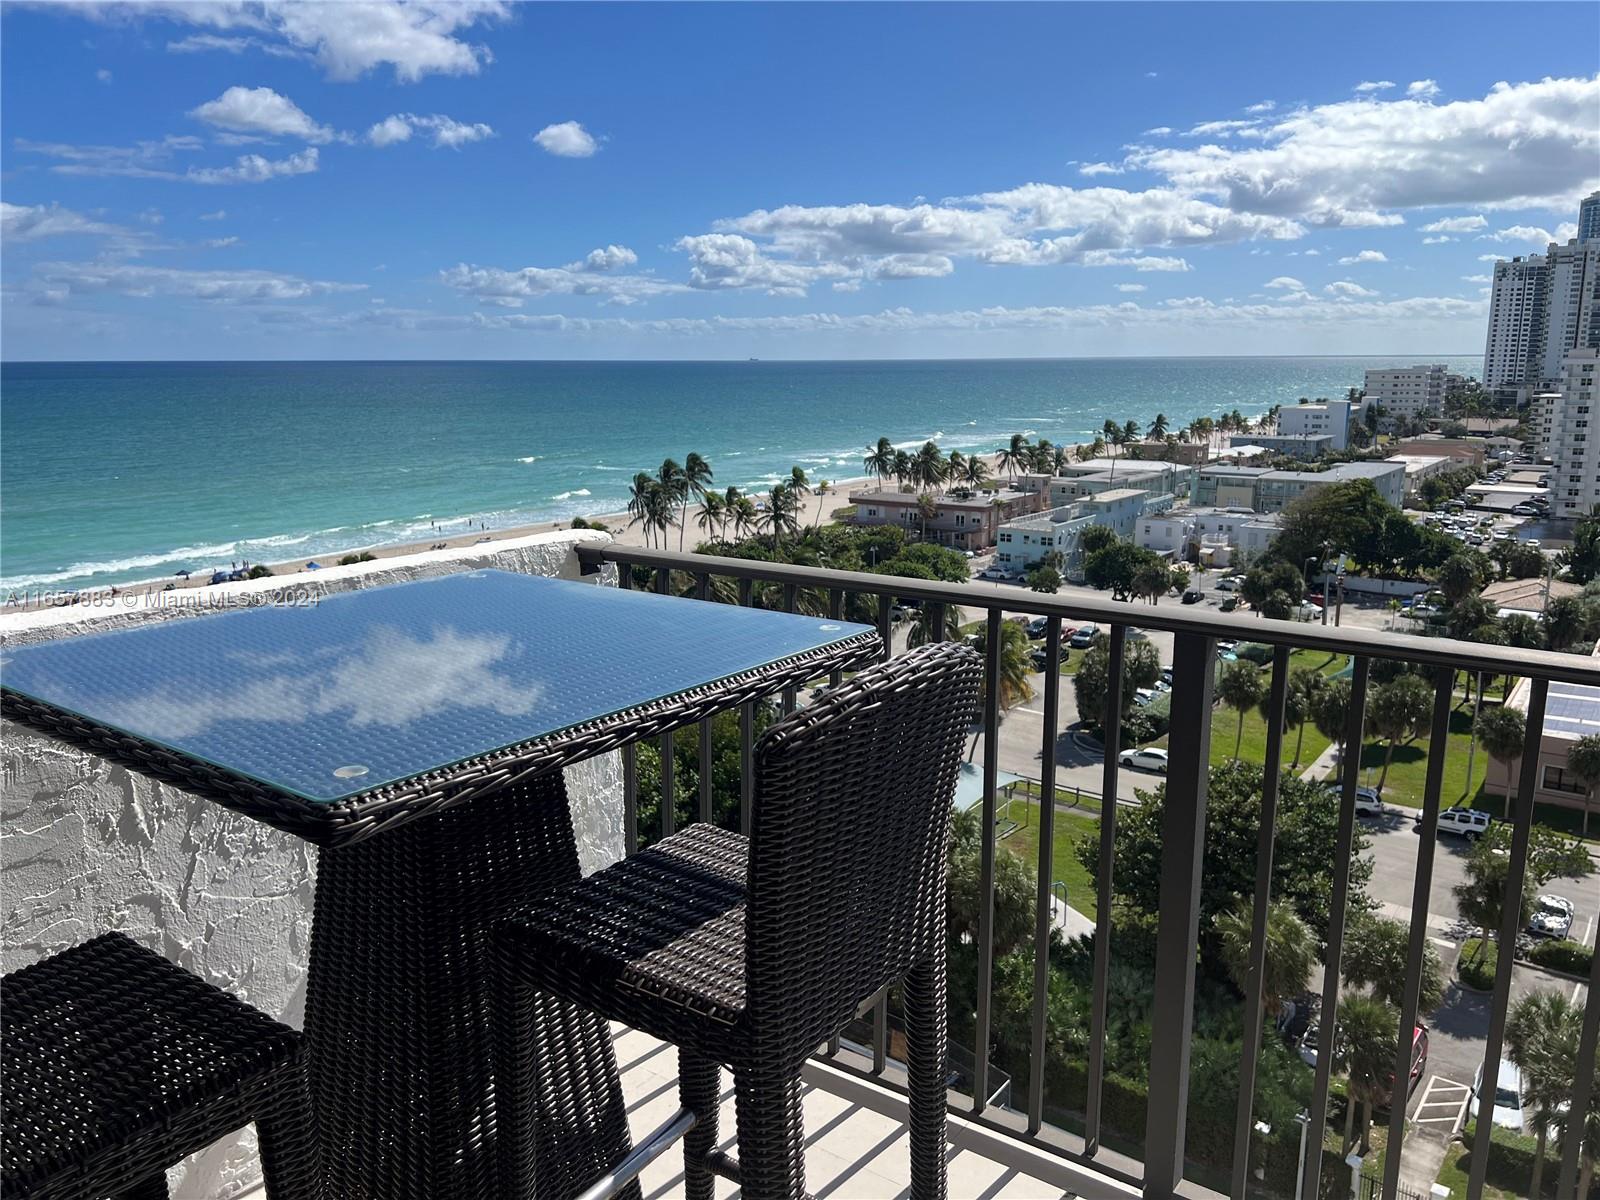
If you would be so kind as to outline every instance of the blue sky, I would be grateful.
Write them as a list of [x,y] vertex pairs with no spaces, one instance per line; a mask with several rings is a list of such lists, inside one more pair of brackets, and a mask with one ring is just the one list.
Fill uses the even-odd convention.
[[1569,237],[1579,198],[1600,184],[1600,9],[1591,4],[648,5],[284,3],[4,5],[3,14],[3,352],[6,358],[682,358],[1474,352],[1482,346],[1487,262]]

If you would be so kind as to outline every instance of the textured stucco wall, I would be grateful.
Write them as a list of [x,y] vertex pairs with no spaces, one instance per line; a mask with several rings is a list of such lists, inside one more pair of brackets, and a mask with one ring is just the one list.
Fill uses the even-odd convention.
[[[301,1025],[315,877],[315,850],[297,839],[11,723],[0,722],[0,909],[4,922],[4,970],[14,969],[108,929],[119,929],[203,977],[297,1027]],[[275,581],[270,579],[206,590],[204,595],[270,594],[301,585],[329,592],[485,567],[576,577],[573,542],[598,535],[546,534],[464,550],[432,552]],[[621,762],[615,753],[568,770],[579,851],[589,871],[622,856]],[[61,609],[0,617],[0,643],[11,645],[159,620],[193,617],[193,608]],[[183,1163],[171,1176],[173,1196],[188,1200],[237,1196],[260,1178],[250,1132]]]

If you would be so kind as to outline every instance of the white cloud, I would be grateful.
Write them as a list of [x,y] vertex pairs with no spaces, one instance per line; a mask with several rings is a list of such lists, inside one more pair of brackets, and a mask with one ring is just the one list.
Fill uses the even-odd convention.
[[264,271],[212,271],[165,268],[123,263],[89,262],[40,264],[34,277],[49,288],[64,289],[68,294],[109,293],[138,297],[169,296],[224,302],[253,302],[293,300],[362,290],[366,285],[310,280],[294,275]]
[[297,138],[312,143],[325,144],[336,136],[331,128],[316,122],[288,98],[266,87],[249,88],[233,85],[216,99],[192,109],[190,115],[217,128],[238,134]]
[[401,113],[392,115],[373,125],[366,135],[368,141],[375,146],[382,147],[409,140],[414,130],[432,132],[434,148],[455,148],[494,136],[494,130],[486,123],[464,123],[442,115],[421,116],[409,113]]
[[328,3],[317,0],[225,0],[214,3],[190,3],[185,0],[91,0],[87,3],[46,6],[47,11],[78,14],[106,22],[157,20],[198,28],[203,32],[168,43],[168,50],[177,53],[224,52],[238,55],[247,50],[305,58],[317,63],[331,80],[353,80],[374,69],[389,65],[400,82],[414,82],[430,74],[472,75],[493,59],[488,47],[463,40],[458,34],[510,14],[509,6],[499,0],[370,0],[359,3]]
[[1266,282],[1263,286],[1268,289],[1299,291],[1304,291],[1305,285],[1299,280],[1293,277],[1285,276],[1278,276]]
[[1246,113],[1257,114],[1267,113],[1273,111],[1276,107],[1276,102],[1272,100],[1265,100],[1258,103],[1246,106],[1244,110]]
[[1478,214],[1455,217],[1443,218],[1422,226],[1421,231],[1427,233],[1444,233],[1457,234],[1473,232],[1487,227],[1487,218]]
[[1325,285],[1323,291],[1328,294],[1343,298],[1366,298],[1380,294],[1348,280],[1342,280]]
[[1145,284],[1131,283],[1119,283],[1115,285],[1115,290],[1125,293],[1141,293],[1147,290]]
[[1382,80],[1380,81],[1364,81],[1357,84],[1353,90],[1358,93],[1368,94],[1393,88],[1397,85],[1392,81]]
[[1115,175],[1124,173],[1124,168],[1116,164],[1105,162],[1091,162],[1080,165],[1078,169],[1080,174],[1091,177],[1106,175]]
[[647,274],[621,274],[617,272],[638,262],[636,253],[628,247],[613,244],[592,251],[582,259],[560,267],[526,267],[512,270],[464,264],[439,272],[442,283],[485,304],[508,308],[521,307],[525,301],[551,295],[576,295],[597,296],[610,303],[629,304],[658,295],[689,291],[685,284],[664,281]]
[[1553,231],[1540,227],[1520,224],[1500,229],[1490,233],[1480,235],[1477,240],[1488,240],[1497,242],[1530,243],[1545,245],[1552,242],[1565,242],[1576,235],[1576,225],[1572,223],[1565,223],[1560,225]]
[[1294,110],[1257,129],[1248,146],[1135,149],[1123,165],[1159,172],[1182,193],[1219,197],[1234,212],[1281,216],[1319,226],[1371,226],[1403,223],[1402,210],[1446,206],[1567,209],[1574,195],[1593,185],[1593,164],[1600,156],[1600,76],[1584,79],[1546,79],[1531,83],[1497,84],[1482,98],[1434,104],[1415,97],[1392,100],[1364,98]]
[[951,274],[955,268],[952,260],[947,256],[931,254],[893,254],[877,260],[866,268],[868,277],[876,279],[903,279],[941,277]]
[[1316,249],[1307,249],[1301,252],[1302,256],[1311,257],[1316,257],[1321,255],[1321,251]]
[[240,156],[233,167],[217,168],[190,168],[182,178],[193,182],[210,184],[258,183],[279,177],[313,173],[318,169],[319,154],[315,147],[308,148],[284,159],[270,160],[255,154]]
[[228,236],[205,240],[204,244],[209,248],[217,249],[232,246],[239,243],[240,239],[236,236]]
[[91,219],[57,204],[26,206],[0,201],[0,238],[7,242],[30,242],[56,236],[81,235],[104,236],[127,236],[130,232],[118,226]]
[[1440,93],[1440,88],[1434,80],[1425,79],[1411,82],[1407,87],[1406,94],[1410,97],[1425,100],[1431,99]]
[[113,80],[113,74],[109,69],[101,68],[96,71],[96,79],[103,84],[110,84]]
[[578,121],[567,121],[561,123],[548,125],[533,136],[533,140],[548,153],[562,157],[590,157],[598,151],[597,141]]
[[225,209],[220,209],[212,212],[204,213],[199,215],[198,219],[202,221],[219,221],[225,219],[227,214]]
[[1427,245],[1449,243],[1458,240],[1447,235],[1435,235],[1422,238],[1422,244]]
[[1364,249],[1354,255],[1342,257],[1338,260],[1338,265],[1351,265],[1371,263],[1384,263],[1388,261],[1387,256],[1381,251],[1369,249]]
[[1473,275],[1462,276],[1461,279],[1466,282],[1481,284],[1492,282],[1492,276],[1485,274],[1477,274]]
[[164,222],[164,216],[159,209],[152,207],[144,210],[138,214],[137,218],[142,224],[157,226]]
[[852,275],[859,273],[837,263],[808,264],[772,259],[749,237],[731,233],[713,233],[682,238],[674,245],[690,257],[689,285],[695,289],[709,290],[757,288],[776,295],[801,295],[812,282]]
[[1144,131],[1144,136],[1153,136],[1160,137],[1172,135],[1174,131],[1172,127],[1166,126],[1157,126]]

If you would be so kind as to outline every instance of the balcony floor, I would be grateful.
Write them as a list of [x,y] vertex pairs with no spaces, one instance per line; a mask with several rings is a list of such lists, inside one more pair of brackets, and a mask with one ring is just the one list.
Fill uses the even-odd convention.
[[[908,1195],[908,1137],[902,1121],[808,1082],[804,1090],[808,1191],[819,1200],[887,1200]],[[677,1112],[676,1049],[635,1031],[619,1027],[615,1045],[634,1138],[644,1137]],[[948,1154],[949,1200],[1056,1200],[1068,1194],[1063,1189],[985,1156],[976,1148],[952,1145]],[[662,1200],[682,1194],[681,1151],[676,1145],[650,1166],[640,1178],[645,1200]],[[719,1144],[736,1152],[734,1097],[731,1074],[724,1072]],[[739,1189],[729,1181],[717,1180],[718,1200],[739,1196]],[[968,1126],[952,1118],[952,1135],[958,1137]]]

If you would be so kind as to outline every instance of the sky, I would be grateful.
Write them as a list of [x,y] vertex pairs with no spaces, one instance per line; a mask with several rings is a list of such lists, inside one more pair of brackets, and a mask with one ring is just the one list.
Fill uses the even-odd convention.
[[398,2],[6,3],[0,7],[0,356],[21,359],[840,358],[1238,354],[1481,353],[1492,262],[1571,237],[1580,197],[1600,186],[1600,7],[1591,3],[670,5]]

